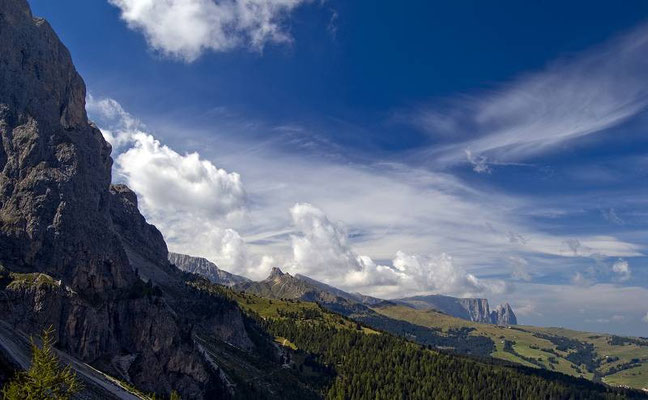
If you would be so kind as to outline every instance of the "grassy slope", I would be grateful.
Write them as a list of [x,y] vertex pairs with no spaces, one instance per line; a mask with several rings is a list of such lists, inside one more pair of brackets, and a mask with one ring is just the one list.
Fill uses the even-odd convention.
[[[220,289],[225,293],[227,297],[237,302],[239,306],[245,311],[254,313],[263,318],[276,318],[289,313],[295,313],[299,314],[312,312],[318,313],[322,310],[320,306],[315,303],[296,300],[288,300],[272,299],[229,289]],[[341,329],[355,329],[359,326],[348,319],[333,313],[327,312],[323,312],[322,314],[326,322],[332,323]],[[364,332],[370,334],[379,333],[366,327],[360,327]]]
[[[418,325],[442,329],[446,331],[453,328],[469,327],[474,329],[470,334],[486,336],[492,339],[496,345],[496,351],[492,353],[493,357],[515,362],[523,365],[539,367],[518,356],[530,357],[536,359],[539,364],[548,369],[576,376],[582,376],[591,380],[594,374],[587,371],[583,365],[577,365],[566,359],[568,352],[558,350],[556,345],[548,340],[534,336],[534,334],[541,334],[564,337],[586,343],[591,343],[594,347],[598,358],[603,359],[597,371],[605,376],[611,368],[627,363],[632,359],[637,358],[643,360],[639,366],[628,369],[603,377],[603,381],[610,384],[640,388],[648,388],[648,345],[640,346],[636,344],[614,345],[610,344],[611,335],[605,335],[574,331],[560,328],[542,328],[527,326],[520,326],[509,328],[471,322],[456,318],[434,311],[422,311],[403,306],[386,306],[375,308],[375,311],[391,318],[404,320]],[[516,342],[512,347],[518,355],[504,351],[504,341]],[[606,362],[606,357],[619,357],[618,361]],[[548,349],[553,350],[556,354],[549,353]],[[556,361],[550,362],[551,356]]]

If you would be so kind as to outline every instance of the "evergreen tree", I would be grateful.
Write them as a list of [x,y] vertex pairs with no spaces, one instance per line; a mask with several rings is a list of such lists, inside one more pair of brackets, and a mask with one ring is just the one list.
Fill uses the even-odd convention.
[[59,365],[59,360],[53,348],[53,328],[49,328],[42,334],[42,346],[38,346],[32,338],[32,360],[30,369],[17,374],[14,380],[6,384],[2,392],[3,400],[68,400],[75,394],[81,390],[81,385],[77,379],[76,374],[69,365],[63,368]]

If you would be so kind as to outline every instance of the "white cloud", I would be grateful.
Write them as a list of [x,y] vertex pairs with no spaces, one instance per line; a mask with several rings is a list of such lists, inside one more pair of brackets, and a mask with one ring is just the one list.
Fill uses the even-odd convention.
[[100,126],[105,137],[113,146],[116,172],[141,198],[142,207],[153,212],[169,212],[196,215],[212,220],[218,220],[245,211],[246,194],[239,174],[216,167],[212,162],[202,159],[197,152],[182,155],[165,145],[146,132],[146,128],[140,121],[124,110],[118,102],[111,98],[96,99],[90,94],[87,100],[87,110]]
[[642,321],[648,323],[648,312],[643,316]]
[[247,198],[240,175],[217,167],[210,161],[202,159],[198,153],[181,154],[166,146],[146,132],[145,126],[122,108],[118,102],[112,99],[97,99],[88,95],[87,110],[100,126],[105,137],[113,146],[114,151],[116,179],[124,182],[138,194],[140,209],[149,222],[157,226],[164,235],[171,251],[206,257],[221,267],[229,271],[259,278],[269,270],[268,259],[250,254],[245,241],[236,230],[226,227],[245,215]]
[[[256,279],[265,278],[271,266],[288,266],[289,272],[299,272],[349,290],[356,290],[381,297],[395,297],[409,294],[438,293],[487,296],[495,301],[508,301],[511,295],[504,283],[489,277],[503,277],[512,273],[509,256],[519,256],[534,266],[533,274],[548,279],[563,275],[567,268],[582,268],[588,257],[602,256],[609,279],[611,273],[609,257],[634,257],[643,254],[642,246],[611,236],[569,236],[540,229],[533,219],[545,215],[548,205],[525,198],[472,187],[454,176],[393,163],[355,164],[336,158],[318,158],[315,154],[319,148],[300,147],[297,154],[287,154],[265,144],[241,141],[236,132],[216,127],[209,131],[193,131],[185,123],[178,127],[166,119],[158,128],[160,137],[173,138],[173,143],[200,149],[200,156],[173,150],[151,137],[141,123],[117,119],[111,123],[98,124],[115,132],[129,132],[116,154],[115,175],[126,182],[142,180],[145,195],[139,194],[145,216],[163,232],[171,250],[207,257],[224,269]],[[211,187],[188,199],[174,197],[146,182],[162,178],[164,187],[181,188],[194,182],[186,176],[200,177],[199,182],[224,181],[222,188],[239,188],[233,183],[231,165],[245,178],[244,197],[238,196],[236,190],[228,195],[237,201],[212,204],[204,193],[219,193]],[[153,169],[136,170],[138,161],[134,156],[128,174],[120,172],[120,153],[141,152],[145,158],[159,159],[165,173],[160,177]],[[111,102],[93,100],[97,105],[89,107],[90,116],[96,120],[102,110],[136,120]],[[293,215],[285,211],[294,207],[296,201],[316,204],[345,223],[349,230],[308,206]],[[584,288],[593,287],[591,275],[586,270],[580,283]],[[518,271],[516,285],[526,285],[524,271]],[[307,241],[296,240],[299,250],[296,258],[291,235]],[[188,169],[204,172],[184,175],[185,162]],[[220,169],[214,165],[229,166],[221,173],[209,173]],[[537,301],[537,310],[542,310],[545,303]],[[543,315],[539,312],[528,316],[535,319]],[[528,304],[518,299],[515,304]]]
[[486,156],[480,155],[476,156],[468,149],[465,150],[466,157],[468,161],[473,167],[473,171],[479,173],[486,173],[490,174],[492,171],[488,164],[488,160]]
[[226,51],[238,47],[249,47],[259,51],[268,43],[289,43],[292,39],[285,25],[286,18],[294,9],[310,0],[107,0],[121,10],[121,17],[131,29],[141,31],[152,48],[168,56],[185,60],[189,62],[195,60],[205,51]]
[[243,210],[245,205],[245,192],[239,174],[226,171],[215,166],[209,161],[201,159],[198,153],[180,154],[162,144],[152,136],[144,133],[136,133],[133,137],[134,145],[117,157],[116,164],[118,173],[124,177],[130,187],[142,197],[144,208],[158,212],[178,212],[218,219]]
[[464,148],[472,149],[468,161],[474,165],[474,160],[490,160],[496,162],[516,161],[548,150],[565,141],[599,132],[614,126],[637,114],[648,106],[648,99],[645,95],[648,87],[648,25],[644,25],[632,32],[574,56],[564,58],[548,65],[543,71],[524,75],[489,92],[471,97],[465,96],[450,102],[449,110],[444,110],[442,120],[437,116],[441,113],[433,107],[415,113],[414,124],[422,126],[433,134],[448,138],[446,130],[451,128],[454,138],[462,142],[435,147],[425,154],[441,163],[457,163],[465,161]]
[[290,211],[295,228],[300,234],[291,236],[294,261],[307,275],[319,273],[323,270],[336,274],[340,272],[345,273],[352,270],[359,271],[362,267],[355,254],[351,251],[346,230],[343,225],[331,222],[321,210],[309,204],[295,204]]
[[631,275],[631,270],[629,264],[626,260],[620,259],[613,264],[612,268],[613,272],[617,275],[620,282],[624,282],[630,279]]
[[124,110],[122,106],[116,101],[110,98],[105,98],[97,99],[92,94],[88,94],[86,101],[86,107],[87,111],[95,120],[94,122],[100,126],[105,139],[112,145],[114,151],[119,151],[125,146],[131,144],[133,140],[133,136],[138,133],[144,133],[144,126],[140,121]]
[[435,257],[426,257],[408,254],[398,250],[391,266],[378,265],[368,256],[356,254],[349,243],[347,231],[342,224],[331,222],[321,210],[309,204],[297,204],[290,209],[296,232],[292,237],[293,261],[287,268],[290,272],[303,274],[347,289],[380,296],[409,295],[419,293],[438,293],[471,296],[488,293],[503,293],[511,288],[502,281],[483,281],[454,264],[452,258],[445,254]]

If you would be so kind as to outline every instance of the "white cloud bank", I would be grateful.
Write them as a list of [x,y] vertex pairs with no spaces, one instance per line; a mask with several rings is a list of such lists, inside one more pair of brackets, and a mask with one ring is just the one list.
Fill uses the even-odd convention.
[[309,0],[107,0],[121,10],[121,17],[130,28],[142,32],[151,47],[165,55],[191,62],[208,50],[220,52],[230,50],[237,47],[249,47],[256,50],[262,50],[267,43],[285,43],[293,40],[285,25],[286,17],[296,8]]
[[157,212],[170,213],[197,214],[214,218],[227,217],[234,213],[242,211],[245,204],[245,192],[239,175],[216,167],[210,161],[202,160],[198,153],[180,154],[162,144],[152,136],[144,133],[137,133],[132,136],[133,146],[118,156],[116,162],[118,172],[127,179],[129,186],[142,197],[144,207]]
[[296,232],[292,237],[293,262],[289,267],[290,272],[303,274],[326,283],[372,295],[389,297],[396,295],[430,293],[452,294],[462,296],[473,296],[481,294],[505,292],[511,288],[502,281],[483,281],[454,264],[452,258],[445,254],[435,257],[426,257],[408,254],[398,250],[390,266],[378,265],[369,256],[356,254],[349,243],[346,229],[342,224],[331,222],[323,211],[309,204],[297,203],[290,210]]

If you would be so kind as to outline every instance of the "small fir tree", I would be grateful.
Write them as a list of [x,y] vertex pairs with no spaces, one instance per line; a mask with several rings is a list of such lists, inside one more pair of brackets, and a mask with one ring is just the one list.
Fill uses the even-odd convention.
[[2,400],[68,400],[81,390],[81,385],[70,365],[61,368],[58,357],[53,348],[54,341],[53,334],[55,330],[51,327],[42,333],[42,345],[39,347],[32,338],[32,361],[29,370],[18,373],[12,381],[6,384],[2,392]]

